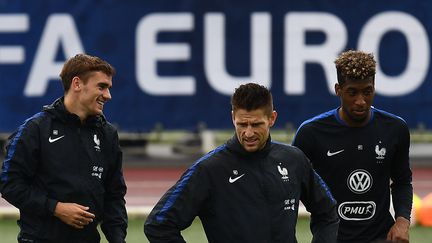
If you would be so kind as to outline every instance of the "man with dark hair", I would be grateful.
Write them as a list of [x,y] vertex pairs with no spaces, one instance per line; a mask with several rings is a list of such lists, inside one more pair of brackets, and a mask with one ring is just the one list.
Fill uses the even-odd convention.
[[248,83],[237,88],[232,97],[232,119],[235,129],[235,135],[223,145],[210,152],[192,165],[172,188],[167,191],[154,208],[145,223],[144,231],[151,243],[166,242],[184,242],[180,231],[190,226],[196,216],[200,217],[209,242],[242,242],[255,243],[296,242],[295,229],[298,214],[299,200],[301,200],[311,214],[311,228],[313,235],[313,242],[335,242],[337,233],[338,221],[334,199],[324,183],[314,171],[305,155],[297,148],[271,141],[270,129],[276,121],[277,113],[273,109],[272,95],[268,89],[255,83]]
[[43,111],[29,118],[11,135],[7,145],[7,150],[0,177],[0,189],[2,197],[20,210],[18,242],[81,243],[94,243],[101,242],[97,227],[100,222],[102,230],[110,243],[120,243],[125,242],[127,219],[124,199],[126,188],[122,172],[122,153],[119,146],[117,131],[105,118],[103,114],[104,104],[111,99],[110,89],[115,71],[112,66],[100,58],[83,54],[79,54],[67,61],[64,65],[60,75],[62,79],[65,94],[51,105],[43,107]]
[[[315,169],[329,186],[338,203],[338,212],[341,221],[339,227],[338,242],[369,242],[379,239],[386,239],[397,242],[408,242],[409,237],[408,233],[413,191],[411,181],[412,175],[409,164],[409,155],[410,135],[407,125],[403,119],[387,112],[372,107],[375,91],[375,81],[376,63],[372,54],[351,50],[341,54],[335,61],[338,81],[335,85],[335,91],[340,100],[340,107],[319,115],[306,121],[300,126],[294,139],[293,144],[301,149],[309,158]],[[389,211],[390,203],[390,193],[393,201],[396,223]]]

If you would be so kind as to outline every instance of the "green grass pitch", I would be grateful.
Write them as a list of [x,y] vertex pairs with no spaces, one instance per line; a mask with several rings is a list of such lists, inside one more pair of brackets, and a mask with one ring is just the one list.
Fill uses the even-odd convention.
[[[149,242],[143,234],[143,225],[144,219],[140,218],[131,218],[129,221],[127,240],[128,243],[144,243]],[[5,243],[12,243],[17,242],[16,238],[18,231],[18,227],[15,219],[0,219],[0,234],[1,238],[0,242]],[[188,243],[203,243],[207,241],[202,228],[201,223],[197,218],[194,222],[191,227],[182,232],[183,236]],[[428,243],[432,242],[432,228],[423,227],[419,226],[411,227],[410,234],[410,242],[417,243]],[[297,229],[297,238],[299,243],[306,243],[311,242],[311,234],[309,228],[309,218],[305,217],[301,217],[298,222]],[[107,242],[102,235],[102,243],[107,243]]]

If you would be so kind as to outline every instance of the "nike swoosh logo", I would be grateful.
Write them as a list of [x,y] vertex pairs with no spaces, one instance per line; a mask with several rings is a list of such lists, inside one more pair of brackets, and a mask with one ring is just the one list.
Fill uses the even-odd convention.
[[229,180],[230,183],[233,183],[245,175],[246,174],[243,174],[237,177],[233,178],[230,177]]
[[50,136],[48,141],[51,143],[55,142],[63,138],[65,135],[55,138],[52,138]]
[[327,156],[330,157],[340,153],[344,151],[344,149],[334,152],[330,152],[330,150],[327,151]]

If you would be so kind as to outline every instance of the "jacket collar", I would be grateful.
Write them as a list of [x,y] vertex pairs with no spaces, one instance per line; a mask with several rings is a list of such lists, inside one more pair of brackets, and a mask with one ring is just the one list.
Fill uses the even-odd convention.
[[269,154],[271,146],[271,135],[267,140],[265,146],[261,149],[257,151],[253,152],[250,152],[246,151],[240,143],[238,139],[236,133],[232,138],[228,140],[226,144],[228,149],[243,156],[250,157],[261,157],[259,158],[265,157]]
[[[50,114],[54,117],[66,123],[67,122],[71,122],[77,124],[81,124],[80,119],[77,114],[70,113],[70,112],[66,110],[64,103],[64,96],[62,96],[54,101],[51,105],[47,105],[43,107],[43,111],[44,111]],[[103,126],[106,122],[106,118],[102,115],[98,115],[100,116],[93,116],[89,117],[85,120],[84,125],[89,126],[94,126],[99,127]]]

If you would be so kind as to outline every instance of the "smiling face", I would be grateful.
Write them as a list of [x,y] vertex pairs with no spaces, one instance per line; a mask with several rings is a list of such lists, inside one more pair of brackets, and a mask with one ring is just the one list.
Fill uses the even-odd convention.
[[336,84],[335,87],[336,95],[340,97],[341,103],[341,109],[339,109],[339,115],[344,122],[351,126],[363,126],[368,122],[371,115],[371,111],[370,111],[375,95],[374,82],[373,78],[369,78],[362,80],[346,80],[344,84]]
[[[72,79],[72,86],[70,92],[72,92],[73,96],[65,96],[68,97],[73,97],[67,100],[72,100],[67,107],[69,111],[78,115],[82,121],[89,117],[89,116],[102,115],[103,113],[104,104],[111,99],[110,89],[112,86],[112,78],[105,73],[98,71],[88,74],[86,82],[77,76]],[[66,105],[69,104],[65,101]]]
[[260,150],[265,146],[266,142],[269,137],[270,133],[270,129],[276,121],[277,114],[274,110],[269,117],[263,109],[258,109],[250,111],[243,109],[239,109],[232,113],[232,119],[235,129],[236,135],[240,143],[246,151],[250,152],[254,152]]

